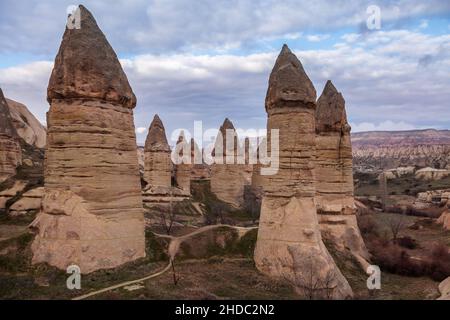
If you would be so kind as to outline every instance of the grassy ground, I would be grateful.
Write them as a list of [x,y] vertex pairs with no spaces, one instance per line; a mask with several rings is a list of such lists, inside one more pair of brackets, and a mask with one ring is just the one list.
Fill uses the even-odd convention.
[[[387,184],[388,194],[393,195],[410,195],[414,196],[421,192],[450,188],[450,176],[440,180],[434,181],[428,181],[416,180],[413,175],[407,175],[400,178],[389,180]],[[375,175],[361,175],[355,190],[355,195],[360,196],[380,196],[380,190],[378,181]]]

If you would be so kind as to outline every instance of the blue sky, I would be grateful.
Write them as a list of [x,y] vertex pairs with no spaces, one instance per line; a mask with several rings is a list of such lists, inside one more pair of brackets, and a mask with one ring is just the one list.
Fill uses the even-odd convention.
[[[120,58],[132,86],[138,98],[135,121],[140,144],[145,140],[146,130],[156,112],[164,122],[169,135],[176,128],[191,129],[195,120],[202,120],[205,128],[217,128],[227,116],[240,128],[264,128],[266,124],[264,105],[268,77],[282,44],[286,42],[302,62],[315,87],[319,96],[327,79],[331,79],[346,98],[348,116],[354,131],[377,130],[401,130],[432,127],[442,129],[450,129],[450,1],[291,1],[202,0],[194,1],[168,0],[131,0],[101,1],[82,2],[92,13]],[[1,0],[0,8],[0,84],[6,96],[24,103],[43,123],[48,106],[45,95],[54,57],[58,49],[65,26],[66,8],[74,1],[46,0],[36,1],[14,0]],[[366,23],[368,16],[366,10],[369,5],[377,5],[381,10],[381,30],[368,30]]]

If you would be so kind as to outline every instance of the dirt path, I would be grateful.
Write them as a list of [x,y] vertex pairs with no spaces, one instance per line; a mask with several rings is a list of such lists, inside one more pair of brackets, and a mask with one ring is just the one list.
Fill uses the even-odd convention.
[[157,277],[169,271],[175,258],[181,244],[188,239],[199,234],[215,229],[223,227],[238,230],[240,238],[248,232],[255,229],[258,229],[258,227],[251,227],[249,228],[226,225],[218,224],[220,225],[213,225],[207,226],[200,228],[189,234],[179,237],[175,237],[170,235],[166,235],[158,234],[154,233],[157,237],[171,239],[168,250],[169,258],[169,262],[167,266],[162,270],[156,273],[152,274],[140,279],[125,282],[89,293],[72,299],[73,300],[81,300],[89,298],[93,296],[113,290],[132,285],[140,283]]

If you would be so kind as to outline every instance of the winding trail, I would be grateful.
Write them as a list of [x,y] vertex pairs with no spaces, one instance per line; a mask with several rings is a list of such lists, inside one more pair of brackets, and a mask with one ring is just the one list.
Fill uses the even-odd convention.
[[171,269],[173,262],[179,250],[181,244],[188,239],[192,238],[192,237],[205,232],[223,227],[226,227],[232,229],[237,230],[241,239],[246,233],[259,228],[257,227],[248,227],[250,228],[227,225],[219,224],[217,225],[211,225],[203,227],[198,229],[193,232],[183,236],[177,237],[173,236],[154,233],[155,236],[161,238],[170,239],[170,243],[168,249],[169,258],[169,262],[167,266],[162,270],[139,279],[120,283],[113,286],[108,287],[95,291],[86,294],[78,297],[73,298],[72,300],[82,300],[110,291],[124,287],[140,283],[157,277],[165,273]]

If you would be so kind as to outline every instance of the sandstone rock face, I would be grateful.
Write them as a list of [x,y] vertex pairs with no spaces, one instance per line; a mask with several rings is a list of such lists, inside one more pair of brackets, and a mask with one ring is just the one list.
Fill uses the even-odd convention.
[[14,125],[19,136],[27,143],[33,146],[41,149],[45,148],[46,142],[46,129],[35,117],[28,109],[25,105],[9,99],[6,99]]
[[337,267],[322,241],[316,212],[314,163],[315,159],[315,125],[316,93],[312,83],[306,74],[300,62],[287,46],[284,46],[271,73],[266,101],[266,110],[268,114],[268,138],[270,142],[271,129],[279,129],[279,170],[277,174],[263,177],[265,181],[258,237],[255,252],[255,262],[258,269],[265,274],[278,278],[287,279],[293,283],[298,291],[305,292],[313,286],[312,282],[320,284],[315,294],[322,298],[326,297],[327,288],[331,290],[330,298],[339,299],[351,297],[352,291],[347,281]]
[[169,188],[171,187],[172,165],[170,154],[170,147],[167,141],[164,125],[158,115],[156,115],[150,126],[148,135],[146,140],[144,152],[145,154],[145,161],[144,168],[145,166],[144,177],[145,181],[152,187],[162,187]]
[[[223,164],[214,163],[211,167],[211,191],[221,200],[235,207],[239,207],[242,206],[244,198],[244,187],[245,181],[244,176],[245,164],[237,164],[237,158],[239,145],[237,136],[233,123],[228,119],[226,119],[220,129],[222,140],[220,140],[220,135],[216,140],[216,146],[214,151],[216,159],[221,157]],[[227,147],[227,130],[230,132],[234,132],[234,144]],[[218,144],[222,144],[222,152],[219,152]],[[227,164],[227,156],[231,162]]]
[[48,91],[48,100],[51,106],[47,116],[48,126],[45,171],[45,187],[41,210],[33,224],[37,234],[32,246],[34,263],[46,263],[64,269],[73,264],[79,265],[82,273],[89,273],[99,269],[112,268],[145,256],[145,243],[144,222],[135,132],[133,120],[134,95],[115,54],[89,11],[81,6],[81,29],[66,30],[50,81]]
[[15,175],[17,166],[21,165],[21,149],[18,135],[13,123],[13,121],[5,98],[1,89],[0,90],[0,182],[2,182],[11,176]]
[[356,219],[356,209],[353,196],[352,148],[350,134],[351,129],[347,121],[344,98],[337,90],[330,80],[328,81],[321,96],[318,100],[316,114],[316,201],[320,227],[323,236],[329,240],[341,251],[348,249],[356,256],[368,259],[369,255],[361,236]]

